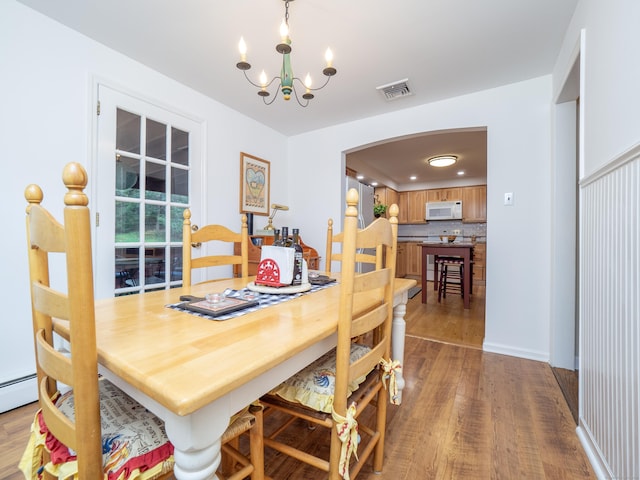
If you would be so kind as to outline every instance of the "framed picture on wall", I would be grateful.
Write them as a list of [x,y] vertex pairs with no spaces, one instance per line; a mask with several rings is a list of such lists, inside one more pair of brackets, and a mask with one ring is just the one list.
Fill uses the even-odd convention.
[[270,199],[270,162],[266,160],[241,152],[240,157],[240,213],[251,213],[261,215],[269,215]]

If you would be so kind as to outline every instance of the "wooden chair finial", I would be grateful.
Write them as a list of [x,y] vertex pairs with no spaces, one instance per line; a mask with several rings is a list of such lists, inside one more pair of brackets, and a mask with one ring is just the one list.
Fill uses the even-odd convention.
[[43,198],[43,191],[38,185],[34,184],[29,184],[25,189],[24,195],[29,204],[27,207],[27,212],[32,204],[38,204],[38,205],[42,202]]
[[396,223],[398,222],[397,218],[399,215],[399,209],[398,205],[394,203],[390,206],[389,210],[390,220],[391,223]]
[[348,205],[345,214],[345,216],[357,217],[357,208],[359,197],[358,193],[356,189],[352,188],[347,192],[346,201]]
[[69,206],[88,206],[88,198],[84,191],[88,182],[88,176],[86,171],[82,165],[76,162],[70,162],[64,168],[62,178],[64,183],[68,190],[64,198],[65,204]]

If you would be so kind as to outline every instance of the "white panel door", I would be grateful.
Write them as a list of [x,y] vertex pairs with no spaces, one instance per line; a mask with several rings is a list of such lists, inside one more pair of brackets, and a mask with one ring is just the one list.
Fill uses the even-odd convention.
[[185,208],[191,208],[194,218],[201,218],[203,165],[202,156],[202,127],[200,123],[169,110],[125,94],[99,84],[98,147],[94,190],[97,201],[93,208],[96,213],[96,226],[94,258],[97,299],[179,286],[182,280],[182,214]]

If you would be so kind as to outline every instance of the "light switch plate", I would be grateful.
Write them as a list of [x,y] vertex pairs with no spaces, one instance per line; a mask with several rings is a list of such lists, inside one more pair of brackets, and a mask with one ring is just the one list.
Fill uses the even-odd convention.
[[513,193],[505,193],[504,196],[504,205],[507,206],[512,206],[513,204]]

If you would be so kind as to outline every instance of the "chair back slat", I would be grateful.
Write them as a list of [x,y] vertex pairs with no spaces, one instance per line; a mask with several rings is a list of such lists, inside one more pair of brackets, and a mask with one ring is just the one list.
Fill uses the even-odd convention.
[[[64,224],[57,222],[49,212],[40,205],[43,198],[42,190],[36,185],[29,185],[25,191],[25,196],[28,202],[26,223],[34,332],[34,340],[39,388],[39,401],[45,421],[51,433],[77,453],[79,478],[102,478],[102,457],[95,322],[90,213],[88,207],[88,199],[84,191],[87,184],[87,174],[83,167],[76,163],[70,163],[63,170],[63,180],[67,189],[64,199]],[[74,389],[74,422],[69,421],[55,406],[50,397],[55,394],[57,381],[68,385]],[[50,268],[49,259],[51,253],[63,253],[66,259],[66,293],[55,291],[49,283]],[[69,329],[70,358],[55,349],[53,342],[54,321],[52,317],[68,320]]]
[[68,320],[70,315],[69,312],[69,301],[67,296],[56,291],[45,285],[37,283],[33,283],[33,302],[35,310],[40,314],[50,317],[54,317],[59,319]]
[[44,330],[40,330],[36,335],[36,352],[39,364],[42,370],[48,377],[53,378],[62,383],[68,385],[73,385],[74,381],[71,360],[68,356],[62,355],[52,346],[50,341],[46,337]]
[[[325,271],[330,273],[332,268],[332,262],[342,262],[342,253],[333,251],[334,244],[341,245],[343,241],[343,232],[333,235],[333,220],[329,218],[328,222],[326,246],[325,267]],[[374,255],[358,251],[355,255],[355,260],[356,264],[370,264],[378,266],[381,265],[381,251],[376,248],[376,254]],[[360,249],[369,247],[358,246],[359,250]]]
[[[192,269],[223,266],[228,265],[241,265],[240,274],[242,278],[248,278],[249,274],[249,245],[248,226],[246,214],[241,216],[241,231],[237,233],[222,225],[206,225],[194,231],[192,229],[190,208],[183,211],[183,263],[182,267],[183,281],[183,286],[192,286]],[[193,249],[202,248],[200,244],[213,242],[226,242],[231,244],[229,248],[233,249],[233,243],[240,243],[240,255],[228,255],[230,254],[193,256]]]
[[384,342],[377,343],[369,353],[363,356],[351,364],[349,371],[349,381],[354,382],[357,378],[365,376],[377,366],[381,358],[383,358],[385,353],[385,347]]
[[39,384],[39,393],[43,399],[39,401],[44,421],[50,431],[55,433],[56,438],[64,444],[69,446],[77,443],[76,425],[68,419],[55,405],[51,398],[46,393],[46,378]]

